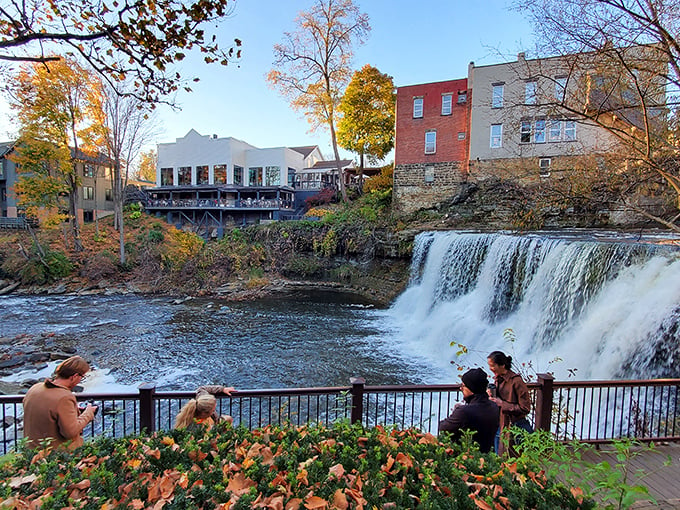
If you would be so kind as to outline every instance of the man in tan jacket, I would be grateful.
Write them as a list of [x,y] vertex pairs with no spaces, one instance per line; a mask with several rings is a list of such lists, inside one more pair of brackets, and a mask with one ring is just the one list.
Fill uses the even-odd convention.
[[29,447],[36,448],[44,446],[63,447],[69,449],[74,449],[83,444],[82,432],[86,425],[94,419],[98,407],[88,404],[84,411],[80,412],[72,389],[84,379],[85,375],[90,369],[89,365],[81,356],[74,356],[65,360],[57,367],[53,378],[37,383],[30,388],[23,399],[24,419],[24,436],[29,439]]

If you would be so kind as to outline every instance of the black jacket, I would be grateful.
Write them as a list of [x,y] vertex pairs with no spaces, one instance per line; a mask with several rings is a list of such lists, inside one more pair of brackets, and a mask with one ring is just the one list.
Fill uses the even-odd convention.
[[454,440],[460,439],[462,430],[470,430],[474,432],[473,439],[479,443],[481,452],[486,453],[492,450],[496,433],[499,428],[500,418],[498,405],[491,401],[486,394],[473,394],[465,399],[466,405],[459,404],[455,407],[451,415],[439,423],[439,432],[449,432]]

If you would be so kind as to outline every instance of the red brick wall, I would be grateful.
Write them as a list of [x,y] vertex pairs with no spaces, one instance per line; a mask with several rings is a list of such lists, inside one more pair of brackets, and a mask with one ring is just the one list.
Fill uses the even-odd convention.
[[[471,95],[469,90],[466,104],[457,104],[458,92],[467,89],[467,79],[447,81],[401,87],[397,88],[395,159],[395,165],[417,163],[431,163],[457,161],[462,162],[468,160],[469,116],[469,107]],[[436,154],[425,154],[425,133],[430,130],[436,130]],[[442,93],[452,93],[452,115],[441,115]],[[423,118],[413,118],[413,97],[423,97]],[[458,140],[458,132],[465,132],[465,140]]]

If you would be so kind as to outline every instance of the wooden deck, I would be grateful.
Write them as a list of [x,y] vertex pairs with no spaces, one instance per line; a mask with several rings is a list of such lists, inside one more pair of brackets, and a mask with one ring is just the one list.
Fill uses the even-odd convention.
[[[650,495],[655,498],[656,504],[649,501],[639,501],[632,507],[636,510],[650,510],[654,509],[669,510],[680,510],[680,443],[668,443],[657,445],[654,452],[647,451],[643,448],[636,450],[640,455],[634,455],[630,462],[630,474],[629,485],[642,485],[648,488]],[[617,462],[616,453],[611,445],[603,445],[597,452],[584,456],[584,460],[595,462],[608,461],[613,467]],[[663,465],[670,460],[670,465]]]

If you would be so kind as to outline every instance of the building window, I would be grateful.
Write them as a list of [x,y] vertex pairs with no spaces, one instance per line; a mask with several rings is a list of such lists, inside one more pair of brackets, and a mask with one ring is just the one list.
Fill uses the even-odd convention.
[[431,154],[436,153],[436,131],[429,131],[425,133],[425,154]]
[[548,140],[551,142],[556,142],[562,140],[562,120],[553,119],[548,122]]
[[94,198],[94,188],[90,186],[84,186],[83,189],[83,199],[86,200],[93,200]]
[[294,187],[295,179],[295,174],[296,172],[294,168],[288,168],[287,181],[287,185],[290,187]]
[[494,84],[492,90],[492,108],[499,108],[503,107],[504,84]]
[[201,185],[202,184],[209,184],[209,166],[207,165],[196,166],[196,172],[197,184]]
[[521,121],[520,132],[520,143],[530,143],[531,141],[532,125],[531,121]]
[[467,91],[459,91],[458,93],[457,102],[458,104],[462,104],[466,103],[467,99]]
[[236,165],[234,165],[233,170],[233,184],[236,185],[242,186],[244,181],[243,168],[243,167]]
[[213,169],[214,171],[214,185],[224,184],[228,183],[227,182],[227,165],[221,164],[223,165],[214,165]]
[[161,186],[165,186],[172,185],[173,183],[173,168],[161,168],[161,180],[160,184]]
[[490,131],[490,148],[502,148],[502,124],[492,124]]
[[561,76],[563,77],[555,77],[555,99],[559,102],[563,102],[565,98],[566,89],[567,83],[567,77]]
[[267,166],[265,169],[265,185],[270,186],[276,186],[280,185],[280,176],[281,172],[279,166]]
[[422,118],[423,116],[423,98],[421,97],[419,98],[414,98],[413,101],[413,117],[416,118]]
[[535,121],[534,138],[534,143],[544,143],[546,140],[546,123],[545,119],[539,119]]
[[434,166],[432,165],[426,165],[425,167],[424,178],[424,182],[427,183],[433,183],[435,178],[434,171]]
[[179,167],[178,172],[178,185],[182,186],[183,185],[191,185],[191,167]]
[[106,189],[105,192],[105,200],[107,201],[111,201],[113,200],[112,189]]
[[549,177],[550,175],[551,158],[540,158],[539,161],[539,171],[540,177],[545,178]]
[[451,115],[452,109],[452,94],[443,94],[442,97],[442,101],[441,114],[444,115]]
[[90,164],[85,164],[83,170],[83,176],[88,178],[92,178],[96,175],[95,174],[94,166]]
[[564,123],[563,137],[564,141],[576,141],[576,122],[573,120],[565,120]]
[[525,104],[532,105],[536,104],[537,100],[537,81],[529,81],[525,83]]
[[262,186],[263,182],[263,167],[249,167],[249,175],[248,186]]
[[457,138],[459,139],[457,140],[465,140],[466,138],[466,133],[464,132],[458,132]]

